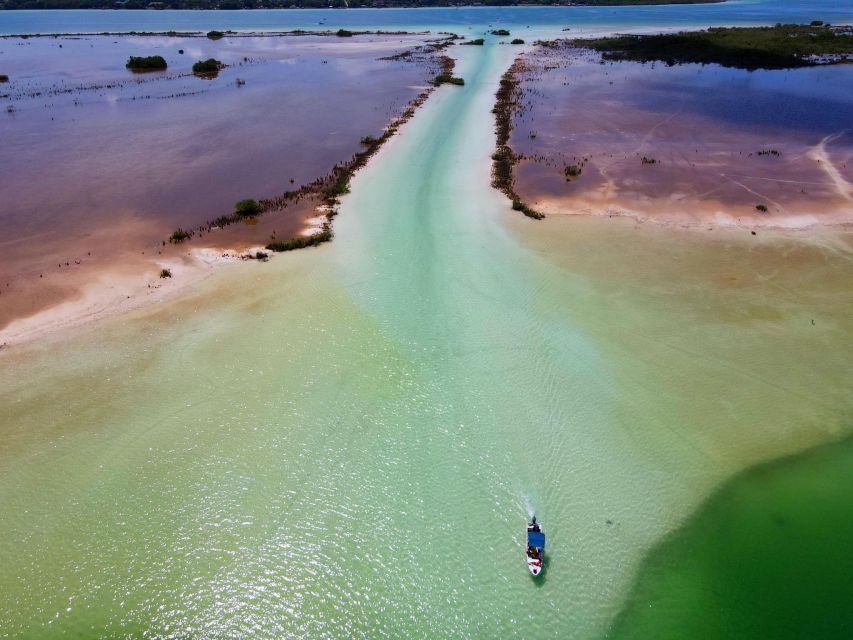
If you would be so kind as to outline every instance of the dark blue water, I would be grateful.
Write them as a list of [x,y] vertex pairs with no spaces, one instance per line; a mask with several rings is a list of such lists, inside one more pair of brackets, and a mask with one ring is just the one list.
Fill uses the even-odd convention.
[[490,24],[545,30],[570,26],[575,30],[610,28],[644,28],[757,23],[801,22],[819,19],[836,23],[853,21],[853,0],[735,0],[719,4],[617,7],[480,7],[403,9],[336,9],[314,10],[178,11],[81,10],[67,11],[0,11],[0,34],[94,32],[230,29],[239,30],[274,30],[345,27],[363,29],[367,28],[480,30]]

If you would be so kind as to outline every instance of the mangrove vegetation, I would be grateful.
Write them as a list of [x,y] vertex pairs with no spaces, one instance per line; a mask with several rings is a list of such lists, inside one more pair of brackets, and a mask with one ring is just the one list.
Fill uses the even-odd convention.
[[208,58],[210,59],[195,62],[192,67],[193,74],[204,76],[214,76],[225,66],[221,62],[213,58]]
[[129,57],[125,66],[131,71],[140,72],[163,70],[167,69],[167,62],[162,56],[158,55],[141,57],[133,56]]
[[600,52],[604,60],[627,60],[643,62],[660,61],[670,65],[685,63],[719,64],[723,66],[752,70],[792,68],[843,62],[853,59],[853,31],[817,22],[809,25],[780,24],[764,27],[711,28],[705,31],[650,35],[627,35],[596,39],[574,40],[573,45],[591,48]]
[[454,76],[447,74],[439,74],[432,81],[434,85],[438,86],[444,84],[452,84],[461,86],[465,84],[464,79],[459,77]]

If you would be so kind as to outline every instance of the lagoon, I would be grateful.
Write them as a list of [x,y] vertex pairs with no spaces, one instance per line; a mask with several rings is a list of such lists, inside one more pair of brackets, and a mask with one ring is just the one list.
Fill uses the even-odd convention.
[[[517,50],[488,42],[485,47],[454,47],[463,87],[442,86],[354,180],[336,221],[334,243],[271,260],[230,265],[182,295],[90,326],[0,350],[0,634],[13,637],[64,638],[98,635],[118,637],[603,638],[622,619],[632,594],[647,595],[645,571],[657,571],[660,545],[671,533],[717,521],[694,516],[723,483],[755,465],[843,439],[853,429],[851,233],[814,229],[804,234],[720,228],[702,233],[603,218],[529,220],[512,212],[504,196],[489,187],[494,91]],[[776,15],[837,20],[842,15],[815,15],[817,3],[768,2],[602,11],[599,26],[587,11],[589,30],[636,23],[637,27],[766,20]],[[503,14],[522,23],[542,15],[541,32],[558,32],[573,9],[413,10],[408,23],[448,24],[452,15],[477,16],[476,32]],[[264,19],[263,12],[197,13],[145,12],[132,28],[206,28]],[[523,526],[534,510],[550,536],[544,580],[532,581],[523,564]],[[132,22],[132,15],[81,11],[80,30],[105,30],[110,20]],[[702,615],[712,604],[700,590],[684,609]],[[22,30],[51,31],[62,17],[49,14]],[[385,27],[403,13],[326,12],[321,15],[379,15]],[[838,547],[849,542],[841,528],[815,544]],[[646,621],[654,636],[676,617]],[[746,620],[738,637],[762,637]]]

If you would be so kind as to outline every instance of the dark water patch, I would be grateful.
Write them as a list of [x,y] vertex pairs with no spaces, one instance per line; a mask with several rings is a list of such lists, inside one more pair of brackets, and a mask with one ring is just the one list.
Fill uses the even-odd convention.
[[853,437],[840,443],[828,445],[797,456],[753,468],[731,480],[704,504],[692,520],[653,550],[643,564],[627,604],[610,631],[607,638],[692,638],[697,640],[723,638],[823,639],[848,638],[853,634],[853,577],[853,502],[849,499],[853,480]]
[[[728,126],[738,127],[754,131],[758,127],[768,131],[785,132],[790,135],[824,135],[852,127],[850,91],[853,86],[853,67],[845,66],[767,71],[748,71],[724,68],[717,65],[688,65],[678,68],[669,68],[663,65],[639,65],[646,68],[634,80],[635,86],[642,81],[642,90],[625,91],[625,103],[641,109],[658,110],[665,104],[677,104],[685,113],[701,115],[722,121]],[[616,74],[622,72],[621,63],[609,68]]]

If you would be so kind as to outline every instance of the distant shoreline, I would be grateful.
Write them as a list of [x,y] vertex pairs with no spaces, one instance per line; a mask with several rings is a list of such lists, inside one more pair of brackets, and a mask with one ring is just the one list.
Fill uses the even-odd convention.
[[125,0],[122,6],[117,7],[115,2],[78,0],[0,0],[0,10],[111,10],[115,11],[130,10],[185,10],[189,11],[210,10],[222,11],[245,10],[285,10],[376,9],[467,8],[529,7],[534,6],[553,7],[594,6],[639,6],[709,4],[722,3],[729,0],[580,0],[568,1],[530,0],[526,2],[503,2],[499,0],[487,0],[476,3],[463,2],[457,3],[438,0],[426,0],[419,2],[388,0],[371,5],[348,3],[343,0],[330,0],[335,6],[315,0],[261,0],[259,4],[248,5],[239,0],[206,0],[206,6],[195,6],[190,0],[160,1],[138,0]]

